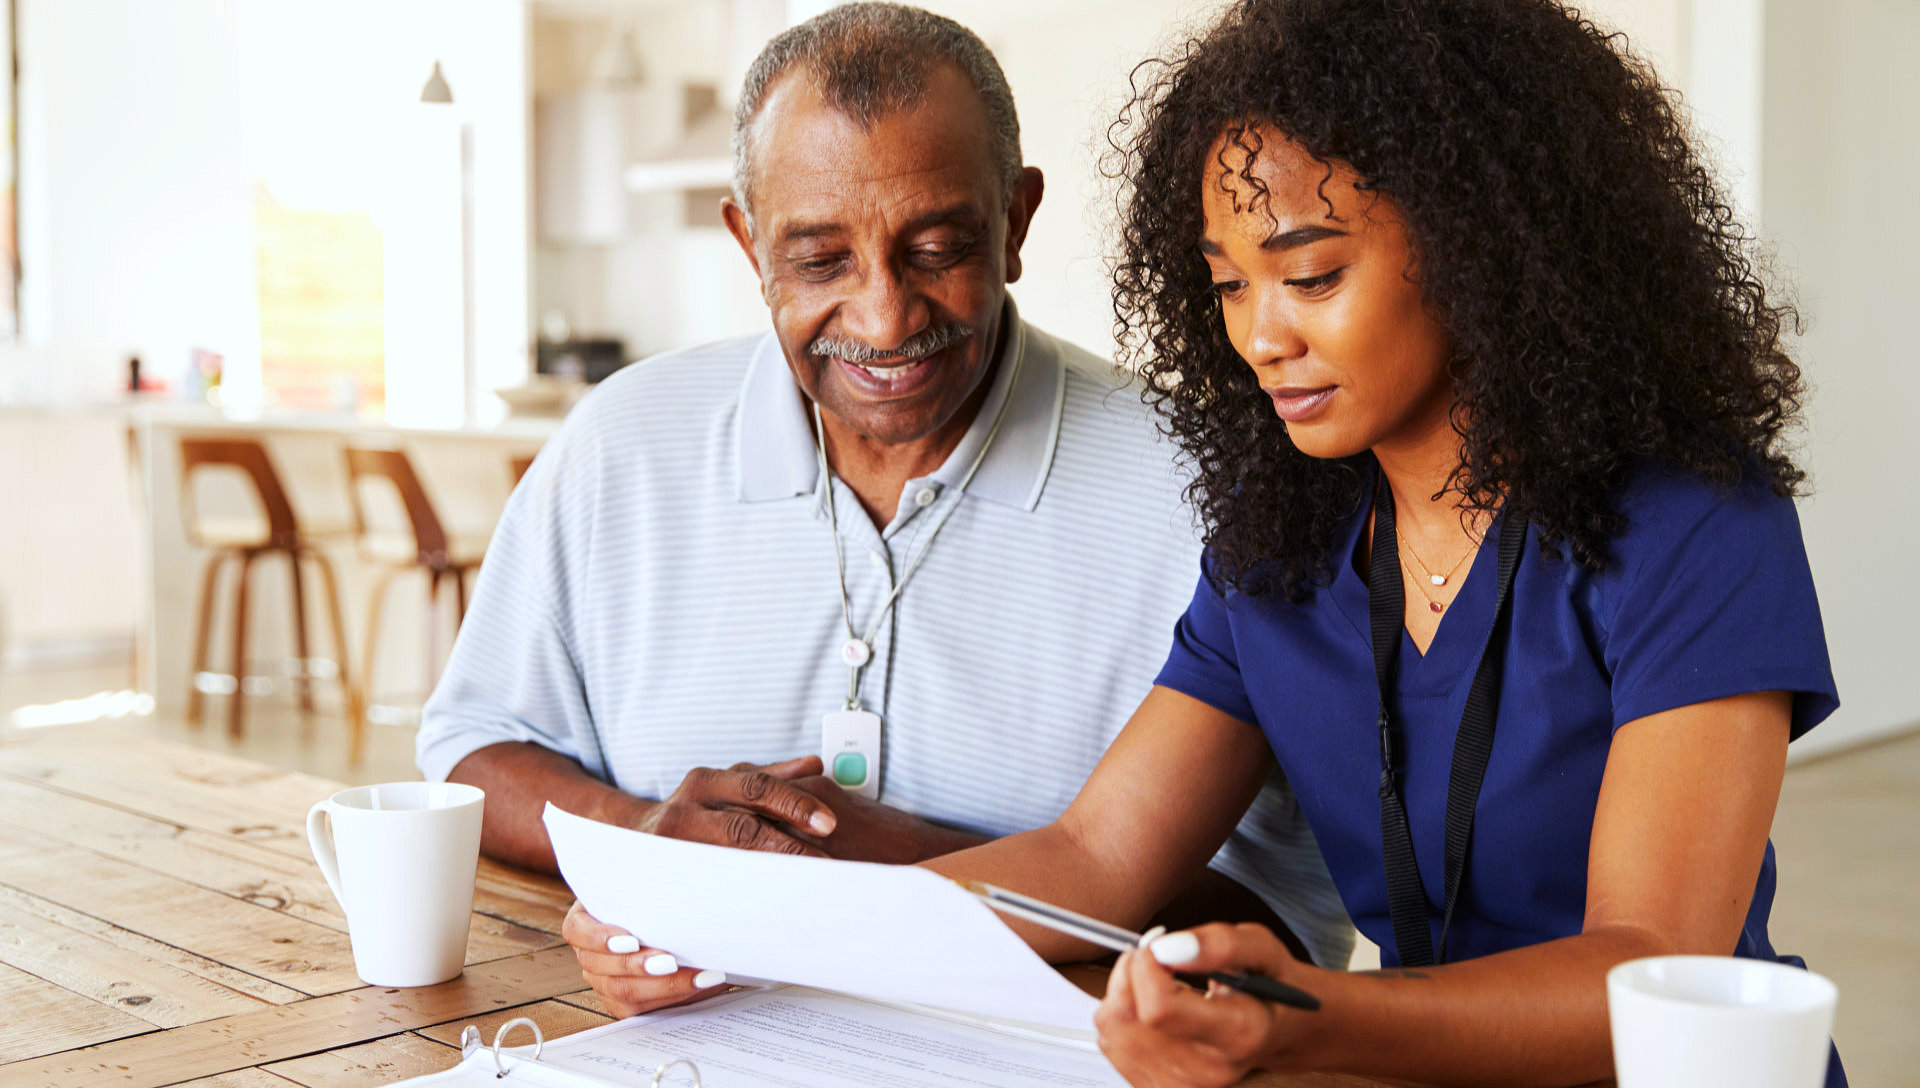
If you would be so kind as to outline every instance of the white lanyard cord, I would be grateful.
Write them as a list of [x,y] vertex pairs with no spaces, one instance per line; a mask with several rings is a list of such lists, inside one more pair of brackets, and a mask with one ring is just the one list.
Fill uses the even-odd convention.
[[[960,505],[959,500],[981,466],[1012,404],[1025,355],[1025,331],[1023,323],[1016,321],[1013,333],[1015,337],[1013,371],[1008,380],[1005,396],[979,450],[955,489],[956,498],[928,532],[925,539],[882,604],[863,642],[870,648],[891,609],[926,556],[938,534]],[[859,639],[851,615],[850,598],[846,587],[843,548],[838,528],[832,473],[828,463],[820,411],[817,401],[812,404],[820,474],[824,483],[845,625],[850,640]],[[845,709],[854,710],[860,707],[859,692],[865,665],[863,664],[850,666],[849,688]]]

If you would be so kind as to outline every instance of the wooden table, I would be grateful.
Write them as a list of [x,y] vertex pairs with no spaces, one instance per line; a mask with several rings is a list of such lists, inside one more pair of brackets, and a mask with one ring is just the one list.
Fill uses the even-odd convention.
[[[452,1066],[461,1027],[475,1022],[489,1040],[494,1026],[516,1016],[531,1016],[550,1038],[609,1022],[558,934],[572,897],[560,881],[481,861],[465,974],[442,986],[408,989],[363,986],[354,974],[344,918],[309,855],[304,831],[307,808],[341,788],[335,783],[108,727],[85,727],[0,747],[0,1084],[153,1088],[180,1083],[212,1088],[313,1088],[384,1083]],[[1260,1075],[1246,1082],[1264,1088],[1364,1088],[1375,1083],[1354,1077]]]

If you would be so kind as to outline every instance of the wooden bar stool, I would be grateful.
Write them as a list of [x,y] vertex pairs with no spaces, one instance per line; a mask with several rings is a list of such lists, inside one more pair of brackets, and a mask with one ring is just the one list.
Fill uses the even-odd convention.
[[[330,562],[300,531],[286,493],[261,442],[244,438],[181,438],[181,506],[187,538],[195,547],[212,550],[202,580],[187,718],[196,727],[203,719],[204,697],[214,675],[207,672],[212,615],[219,574],[230,559],[239,562],[233,613],[233,650],[228,730],[235,739],[244,733],[244,696],[272,690],[268,680],[262,690],[246,672],[249,577],[255,558],[272,552],[288,559],[297,668],[292,670],[301,711],[313,710],[311,680],[317,675],[340,682],[349,723],[360,721],[359,694],[350,677],[347,662],[349,651],[335,576]],[[266,518],[263,525],[258,518],[199,518],[192,485],[195,472],[217,467],[238,470],[250,481]],[[336,660],[324,671],[309,653],[302,561],[311,562],[319,571],[335,642]]]
[[[485,534],[447,533],[405,451],[351,446],[345,450],[355,519],[356,538],[362,559],[381,568],[370,593],[361,677],[369,710],[374,703],[373,678],[384,601],[395,575],[415,569],[427,573],[429,683],[437,676],[440,652],[432,633],[443,581],[452,583],[457,620],[463,620],[466,606],[466,576],[479,567],[488,540]],[[363,485],[371,483],[392,487],[405,513],[405,526],[378,525],[368,518]],[[352,734],[353,758],[357,761],[364,739],[364,721],[355,721]]]

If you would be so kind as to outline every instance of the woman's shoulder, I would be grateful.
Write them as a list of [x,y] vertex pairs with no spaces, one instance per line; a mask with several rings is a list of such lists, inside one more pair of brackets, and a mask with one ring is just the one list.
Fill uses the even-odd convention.
[[1762,467],[1752,467],[1739,479],[1730,483],[1712,480],[1682,467],[1663,463],[1650,463],[1637,467],[1621,495],[1618,508],[1624,523],[1612,540],[1610,550],[1619,567],[1630,569],[1650,559],[1674,556],[1676,551],[1720,544],[1802,549],[1797,511],[1792,497],[1779,493],[1770,475]]
[[1650,620],[1674,602],[1716,600],[1738,594],[1755,578],[1771,583],[1785,578],[1810,589],[1810,572],[1794,499],[1778,493],[1766,472],[1757,469],[1730,483],[1713,480],[1678,466],[1648,463],[1637,468],[1618,500],[1621,528],[1610,538],[1605,563],[1595,571],[1562,560],[1570,587],[1586,581],[1597,596],[1588,599],[1607,627]]

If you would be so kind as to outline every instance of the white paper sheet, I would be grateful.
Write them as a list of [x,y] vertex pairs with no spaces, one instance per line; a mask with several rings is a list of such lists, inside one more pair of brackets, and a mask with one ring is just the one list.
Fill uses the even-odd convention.
[[544,818],[563,876],[590,914],[636,935],[647,946],[671,951],[684,965],[896,1002],[904,1002],[1088,1032],[1096,1002],[1045,963],[978,898],[930,870],[743,851],[657,837],[580,818],[549,804]]
[[[660,1064],[676,1058],[689,1058],[698,1067],[702,1088],[1107,1088],[1121,1088],[1124,1082],[1097,1050],[1045,1042],[806,988],[781,987],[765,990],[744,990],[692,1006],[658,1012],[557,1040],[544,1049],[540,1063],[616,1084],[646,1085]],[[684,1086],[693,1083],[682,1066],[662,1077],[662,1085]]]

